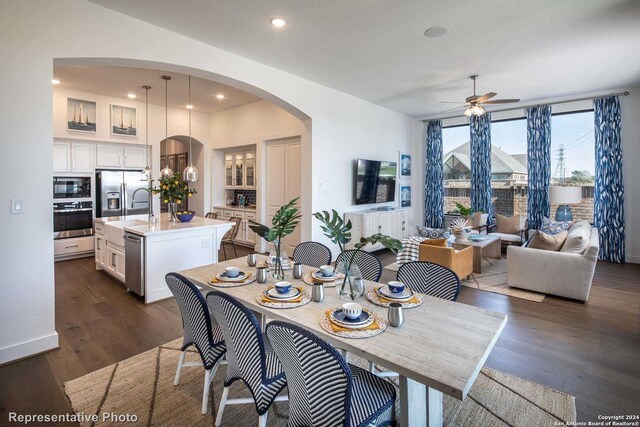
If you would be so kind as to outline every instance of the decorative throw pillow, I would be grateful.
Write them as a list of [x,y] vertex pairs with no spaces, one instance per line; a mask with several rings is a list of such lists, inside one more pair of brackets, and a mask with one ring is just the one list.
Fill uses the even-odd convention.
[[585,251],[589,243],[591,232],[591,225],[586,221],[580,221],[570,228],[565,242],[561,249],[561,252],[581,254]]
[[422,242],[422,244],[433,246],[443,247],[447,247],[447,239],[443,238],[438,238],[440,239],[428,239]]
[[470,217],[469,222],[470,226],[475,227],[483,226],[486,225],[487,221],[488,214],[480,213],[481,212],[476,212]]
[[563,245],[567,237],[568,231],[564,230],[560,232],[552,235],[539,231],[533,236],[528,245],[529,248],[554,251],[559,251]]
[[496,230],[497,233],[510,234],[519,234],[521,230],[521,220],[520,215],[515,215],[511,217],[507,217],[499,214],[496,214],[497,225]]
[[423,226],[417,225],[418,234],[423,237],[431,239],[449,239],[450,235],[450,232],[443,229],[432,228]]
[[559,233],[565,230],[569,230],[573,223],[572,221],[557,221],[544,217],[540,229],[540,230],[546,234],[554,235]]

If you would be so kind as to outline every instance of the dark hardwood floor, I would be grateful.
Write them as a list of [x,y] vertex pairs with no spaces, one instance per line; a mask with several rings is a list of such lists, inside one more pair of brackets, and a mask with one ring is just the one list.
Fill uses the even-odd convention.
[[[510,320],[486,364],[490,367],[575,395],[579,421],[595,421],[598,415],[638,414],[640,410],[640,266],[600,263],[597,268],[589,302],[585,304],[548,296],[541,304],[463,287],[459,302],[507,313]],[[24,414],[46,414],[72,412],[62,387],[64,382],[163,344],[182,335],[180,315],[175,301],[171,299],[148,305],[127,292],[121,284],[95,269],[92,258],[56,263],[56,328],[60,337],[60,349],[0,367],[0,425],[7,425],[9,412]],[[392,253],[378,252],[384,266],[394,261]],[[392,280],[394,273],[385,270],[382,281]],[[244,256],[248,250],[238,249],[238,256]]]

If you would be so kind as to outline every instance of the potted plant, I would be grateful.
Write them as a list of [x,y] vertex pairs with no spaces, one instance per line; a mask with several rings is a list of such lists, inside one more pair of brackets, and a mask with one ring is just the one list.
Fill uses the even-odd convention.
[[159,178],[159,185],[151,189],[151,190],[154,195],[159,194],[162,202],[168,205],[168,209],[170,214],[170,222],[178,222],[177,214],[177,205],[198,192],[194,189],[190,189],[187,182],[183,180],[180,173],[177,173],[170,177],[163,177]]
[[[359,243],[355,243],[355,250],[349,255],[341,256],[342,260],[341,265],[336,265],[336,270],[344,273],[344,277],[340,286],[335,286],[341,298],[353,300],[364,293],[364,289],[360,272],[356,264],[357,253],[369,244],[381,243],[386,248],[390,250],[396,255],[402,248],[402,242],[389,236],[378,233],[370,236],[361,238]],[[346,251],[345,247],[351,240],[351,232],[352,226],[351,221],[345,222],[334,209],[331,214],[327,211],[313,213],[314,217],[322,223],[321,228],[326,236],[335,244],[337,244],[342,254]],[[346,289],[348,283],[350,289]]]
[[468,226],[471,218],[475,213],[481,214],[485,213],[481,210],[476,210],[472,208],[468,208],[459,202],[455,202],[456,208],[454,212],[460,215],[460,217],[455,219],[452,223],[451,227],[452,233],[456,236],[456,240],[466,240],[468,235],[472,228]]
[[272,220],[272,227],[270,228],[255,221],[249,219],[249,227],[260,237],[273,244],[274,248],[269,258],[272,276],[276,280],[284,280],[290,270],[289,261],[286,252],[281,249],[282,239],[293,232],[299,223],[301,217],[299,208],[295,205],[299,201],[299,197],[292,200],[285,205],[279,208]]

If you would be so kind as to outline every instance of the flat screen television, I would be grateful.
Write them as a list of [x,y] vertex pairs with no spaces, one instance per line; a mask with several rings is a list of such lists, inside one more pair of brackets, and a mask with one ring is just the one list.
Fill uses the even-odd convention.
[[395,201],[397,163],[393,162],[358,159],[357,162],[354,193],[355,191],[355,205],[382,203],[391,202]]

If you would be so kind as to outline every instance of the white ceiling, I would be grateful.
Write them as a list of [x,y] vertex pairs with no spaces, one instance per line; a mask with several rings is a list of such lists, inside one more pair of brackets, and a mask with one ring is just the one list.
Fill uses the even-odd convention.
[[[62,82],[59,87],[67,89],[93,93],[100,95],[127,99],[127,93],[133,93],[137,95],[136,101],[145,102],[145,92],[142,86],[147,85],[153,87],[149,91],[149,103],[165,106],[165,82],[161,77],[166,74],[172,77],[168,84],[168,107],[185,109],[188,102],[188,75],[164,72],[150,69],[121,67],[99,66],[58,65],[54,69],[54,77]],[[205,113],[212,113],[246,104],[261,99],[251,94],[213,81],[192,77],[191,102],[194,106],[194,111]],[[218,100],[215,96],[220,93],[224,94],[226,99]]]
[[[478,93],[496,91],[500,97],[521,98],[523,102],[624,88],[640,81],[640,1],[636,0],[372,0],[334,0],[312,1],[288,0],[89,0],[96,3],[173,31],[418,118],[435,114],[452,107],[439,102],[462,100],[471,94],[469,74],[479,74]],[[422,34],[433,25],[449,27],[450,32],[441,38],[429,39]],[[288,24],[277,30],[268,24],[273,16],[283,17]]]

